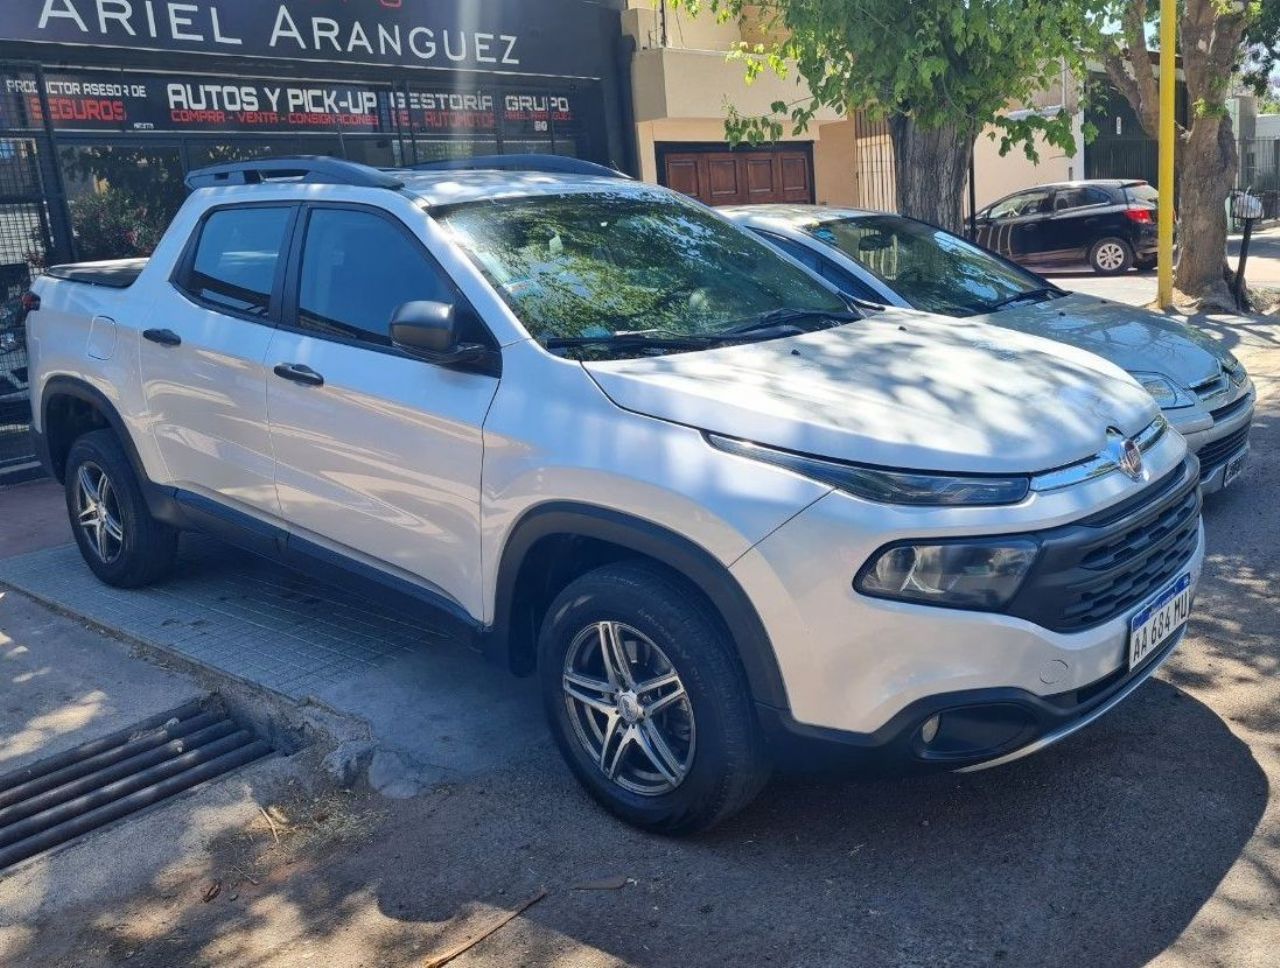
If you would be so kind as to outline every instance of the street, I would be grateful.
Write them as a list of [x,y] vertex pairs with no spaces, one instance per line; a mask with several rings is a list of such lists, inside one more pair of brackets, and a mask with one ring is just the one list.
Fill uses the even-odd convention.
[[[506,678],[446,641],[424,635],[419,654],[373,659],[372,676],[263,690],[217,672],[228,653],[193,654],[186,643],[217,638],[219,623],[236,622],[231,585],[199,601],[185,588],[245,569],[196,544],[186,568],[193,581],[123,599],[77,599],[79,560],[42,579],[33,563],[57,560],[67,536],[58,488],[38,482],[1,495],[0,574],[0,644],[7,690],[0,712],[0,772],[212,689],[292,723],[307,743],[15,868],[0,880],[0,961],[17,965],[380,965],[418,963],[464,945],[452,965],[844,965],[1265,966],[1280,944],[1280,678],[1280,622],[1272,591],[1280,571],[1280,511],[1272,499],[1280,473],[1280,325],[1222,318],[1201,323],[1246,362],[1261,392],[1251,462],[1244,477],[1205,508],[1209,556],[1189,635],[1156,679],[1104,720],[1047,752],[992,771],[911,779],[779,774],[752,808],[709,834],[681,841],[645,835],[609,818],[571,781],[536,714],[532,682]],[[392,743],[402,724],[397,774],[347,786],[320,762],[336,742]],[[268,656],[288,627],[258,611],[249,649]],[[1151,277],[1078,280],[1090,291],[1123,300]],[[146,612],[154,601],[189,632],[164,640]],[[348,600],[341,591],[316,590],[332,614]],[[40,588],[52,611],[13,587],[13,580]]]
[[[1157,275],[1155,271],[1131,271],[1118,276],[1106,277],[1083,271],[1052,274],[1051,279],[1062,287],[1136,305],[1148,305],[1156,299]],[[1256,230],[1251,240],[1245,278],[1251,286],[1267,289],[1280,289],[1280,228],[1270,227]],[[1242,237],[1237,234],[1230,236],[1228,247],[1228,262],[1234,268],[1238,263]]]

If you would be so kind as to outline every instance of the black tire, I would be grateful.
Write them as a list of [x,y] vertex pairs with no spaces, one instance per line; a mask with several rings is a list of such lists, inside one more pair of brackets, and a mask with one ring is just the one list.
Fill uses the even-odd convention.
[[1095,242],[1089,250],[1089,263],[1094,272],[1101,275],[1117,275],[1128,271],[1134,265],[1134,253],[1129,243],[1117,237],[1105,237]]
[[[130,461],[113,431],[104,429],[85,434],[74,442],[67,457],[65,483],[66,502],[73,533],[82,555],[93,573],[106,584],[123,588],[136,588],[151,584],[168,575],[173,568],[177,547],[177,531],[151,517]],[[82,511],[89,504],[105,507],[115,528],[106,528],[95,514],[99,527],[81,525]],[[89,502],[86,494],[101,487],[100,475],[107,481],[106,502]],[[96,488],[84,489],[81,485],[82,473],[96,483]],[[106,531],[106,545],[98,545],[98,536]],[[119,539],[112,536],[112,530],[120,531]]]
[[[554,601],[545,617],[539,641],[538,660],[544,703],[554,738],[575,776],[608,811],[639,828],[670,835],[687,834],[708,829],[748,805],[769,779],[769,765],[745,676],[722,622],[693,586],[660,567],[644,562],[620,562],[599,568],[573,581]],[[681,780],[667,793],[635,792],[609,778],[575,722],[575,708],[564,687],[566,661],[577,640],[588,641],[600,622],[616,622],[650,640],[678,676],[688,703],[678,714],[691,710],[690,741],[684,751],[690,758]],[[636,742],[626,757],[645,756]],[[598,712],[596,722],[608,722]]]

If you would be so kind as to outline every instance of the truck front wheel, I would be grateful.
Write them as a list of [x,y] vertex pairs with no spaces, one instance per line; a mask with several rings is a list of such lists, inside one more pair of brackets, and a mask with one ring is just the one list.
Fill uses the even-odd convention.
[[177,532],[151,516],[130,461],[114,433],[104,429],[85,434],[74,442],[67,457],[65,483],[66,502],[74,537],[86,562],[95,575],[106,584],[124,588],[135,588],[153,583],[169,573],[176,555]]
[[590,571],[567,586],[548,610],[539,641],[539,669],[545,707],[556,742],[575,775],[603,806],[631,824],[657,832],[680,835],[709,828],[744,807],[764,786],[769,770],[747,683],[726,631],[704,599],[678,577],[646,562],[619,562]]

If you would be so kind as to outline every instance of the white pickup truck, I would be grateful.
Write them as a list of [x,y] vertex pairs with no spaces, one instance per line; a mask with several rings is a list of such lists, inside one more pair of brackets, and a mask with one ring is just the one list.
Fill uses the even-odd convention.
[[193,193],[150,260],[62,267],[38,280],[28,325],[36,443],[51,473],[65,484],[70,517],[87,565],[106,583],[132,588],[165,576],[181,530],[202,529],[295,564],[337,565],[450,614],[514,671],[539,675],[552,731],[572,771],[609,810],[648,829],[677,833],[709,827],[758,793],[779,751],[825,749],[914,769],[975,769],[1015,759],[1072,733],[1123,701],[1170,654],[1184,632],[1203,556],[1197,462],[1145,392],[1119,369],[1088,353],[989,325],[849,302],[805,269],[704,207],[659,187],[571,171],[381,171],[323,158],[233,164],[192,174]]

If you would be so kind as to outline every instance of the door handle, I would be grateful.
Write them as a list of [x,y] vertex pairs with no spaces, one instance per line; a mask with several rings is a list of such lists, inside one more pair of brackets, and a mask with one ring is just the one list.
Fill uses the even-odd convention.
[[175,347],[181,345],[181,337],[170,329],[147,329],[142,334],[145,339],[163,346],[170,347]]
[[274,366],[274,373],[281,378],[304,385],[317,387],[325,385],[323,376],[304,364],[288,363],[282,363]]

